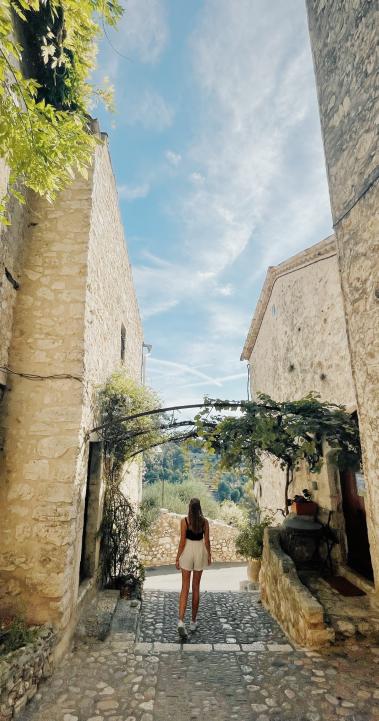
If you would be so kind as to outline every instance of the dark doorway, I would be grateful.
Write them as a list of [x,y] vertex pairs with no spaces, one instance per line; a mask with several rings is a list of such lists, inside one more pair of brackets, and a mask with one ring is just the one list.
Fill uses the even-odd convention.
[[365,505],[364,497],[357,487],[357,481],[355,472],[349,469],[340,472],[342,498],[348,549],[348,555],[347,562],[350,567],[368,579],[372,580],[373,576],[367,527]]
[[101,480],[102,472],[102,450],[100,442],[91,442],[89,448],[84,516],[83,522],[82,545],[80,567],[80,583],[94,575],[97,568],[99,540],[98,535],[99,525],[101,520],[102,498]]

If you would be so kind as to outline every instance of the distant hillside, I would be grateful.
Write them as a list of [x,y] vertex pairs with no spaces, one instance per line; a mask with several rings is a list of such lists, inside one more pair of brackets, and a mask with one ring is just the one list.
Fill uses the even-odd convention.
[[211,492],[218,501],[229,499],[237,503],[244,497],[244,487],[248,480],[246,476],[236,471],[224,471],[218,467],[219,460],[218,456],[210,453],[195,444],[185,444],[171,443],[164,445],[159,449],[145,454],[144,461],[144,484],[152,484],[163,481],[171,483],[181,483],[188,480],[201,481]]

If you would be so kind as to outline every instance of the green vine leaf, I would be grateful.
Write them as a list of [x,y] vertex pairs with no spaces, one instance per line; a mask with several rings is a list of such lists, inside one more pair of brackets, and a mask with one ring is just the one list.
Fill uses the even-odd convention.
[[87,79],[95,65],[97,40],[101,34],[103,22],[115,27],[124,9],[118,0],[7,0],[0,0],[0,154],[10,170],[7,196],[0,199],[0,222],[9,224],[6,207],[11,195],[22,201],[28,188],[52,202],[58,193],[70,184],[76,173],[86,176],[98,140],[90,133],[88,113],[92,97],[105,100],[109,108],[112,104],[111,88],[95,89]]

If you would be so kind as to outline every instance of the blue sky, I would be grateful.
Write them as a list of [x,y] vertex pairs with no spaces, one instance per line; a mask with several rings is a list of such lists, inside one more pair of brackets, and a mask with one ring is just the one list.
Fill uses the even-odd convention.
[[98,111],[101,128],[109,133],[111,152],[130,258],[143,320],[145,340],[154,347],[148,361],[148,383],[159,392],[164,402],[195,402],[205,395],[233,399],[246,398],[246,364],[238,360],[268,265],[274,265],[331,233],[330,209],[304,0],[128,0],[121,24],[102,41],[98,60],[100,77],[108,77],[116,92],[116,115]]

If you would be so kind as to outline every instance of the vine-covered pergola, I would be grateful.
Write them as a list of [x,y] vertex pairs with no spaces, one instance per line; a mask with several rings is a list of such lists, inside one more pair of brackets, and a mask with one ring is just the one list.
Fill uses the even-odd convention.
[[[360,464],[361,454],[358,425],[356,421],[343,406],[321,401],[315,394],[311,394],[299,400],[278,402],[265,395],[260,395],[256,401],[233,401],[207,398],[196,404],[183,404],[165,407],[155,406],[124,415],[120,404],[103,404],[100,424],[91,431],[100,435],[104,443],[105,451],[122,458],[123,463],[150,449],[169,442],[198,441],[219,455],[221,465],[225,468],[239,468],[255,478],[265,456],[276,460],[286,475],[284,494],[285,514],[288,506],[288,489],[293,480],[295,470],[302,461],[306,462],[311,472],[319,472],[323,462],[323,441],[327,442],[337,464],[356,466]],[[180,417],[183,412],[188,415],[185,419]],[[188,419],[189,411],[194,414]]]
[[301,462],[306,462],[311,471],[317,473],[323,464],[323,442],[326,440],[338,464],[360,465],[359,433],[357,423],[342,406],[324,402],[312,394],[300,400],[277,402],[263,394],[253,401],[234,401],[205,398],[203,402],[162,407],[159,400],[151,391],[132,382],[121,371],[113,375],[99,392],[98,405],[99,423],[86,435],[96,434],[103,442],[105,478],[106,483],[102,532],[102,563],[103,583],[117,583],[119,579],[138,579],[144,575],[136,550],[136,538],[143,527],[143,523],[121,491],[120,486],[124,465],[152,448],[171,442],[190,441],[204,444],[207,449],[217,453],[224,468],[238,468],[256,479],[264,457],[274,458],[285,472],[284,513],[288,513],[288,492],[296,469]]

